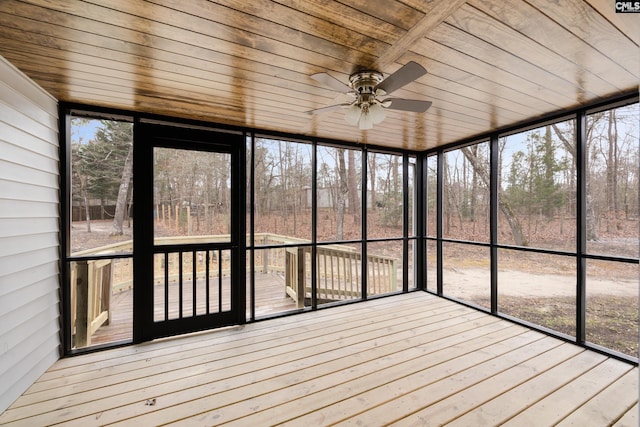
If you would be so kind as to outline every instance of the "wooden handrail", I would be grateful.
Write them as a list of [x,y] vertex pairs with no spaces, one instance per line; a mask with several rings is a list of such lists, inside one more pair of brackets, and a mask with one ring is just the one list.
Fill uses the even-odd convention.
[[[353,250],[345,250],[335,247],[321,246],[316,248],[316,293],[319,301],[333,301],[358,298],[362,297],[360,274],[362,270],[362,258],[360,253]],[[298,309],[304,307],[306,298],[310,298],[312,290],[310,285],[311,259],[311,250],[307,247],[286,248],[285,285],[285,292],[296,301]],[[367,255],[367,295],[377,295],[395,291],[397,284],[397,259],[378,255]]]

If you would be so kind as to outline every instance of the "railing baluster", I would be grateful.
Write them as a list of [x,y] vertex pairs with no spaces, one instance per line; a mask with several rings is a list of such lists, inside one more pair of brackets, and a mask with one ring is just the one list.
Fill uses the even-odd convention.
[[[360,293],[360,276],[359,278],[360,270],[360,266],[358,262],[359,258],[361,263],[362,256],[358,257],[355,253],[354,255],[355,273],[356,278],[355,283],[357,287],[357,291],[359,295]],[[359,296],[362,297],[362,295]]]
[[197,313],[197,306],[196,302],[197,298],[197,253],[194,249],[192,252],[192,316],[196,317]]
[[168,320],[169,316],[169,256],[168,252],[163,254],[164,258],[164,321]]
[[[343,256],[342,259],[343,268],[344,280],[344,286],[345,292],[347,295],[347,300],[351,295],[351,290],[352,290],[348,283],[349,271],[346,260],[347,260],[347,258]],[[348,293],[347,291],[348,288]]]
[[209,314],[210,312],[210,276],[209,278],[210,272],[210,251],[208,250],[206,251],[205,272],[205,282],[206,304],[206,313]]
[[334,265],[334,258],[332,254],[330,253],[328,253],[331,269],[330,267],[331,273],[331,277],[332,289],[333,287],[335,282]]
[[340,257],[336,257],[337,270],[338,282],[338,287],[339,285],[338,291],[339,293],[342,292],[343,296],[347,297],[346,296],[346,290],[343,290],[342,282],[342,278],[343,274],[341,274]]
[[180,251],[178,258],[179,263],[178,270],[179,296],[179,300],[178,317],[181,318],[183,317],[183,252]]
[[218,252],[218,311],[219,313],[223,311],[222,308],[223,299],[222,296],[222,262],[222,250],[219,249]]

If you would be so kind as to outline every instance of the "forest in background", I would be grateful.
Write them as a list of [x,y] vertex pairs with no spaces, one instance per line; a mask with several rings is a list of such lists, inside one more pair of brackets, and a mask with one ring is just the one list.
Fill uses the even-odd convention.
[[[577,177],[575,121],[570,119],[499,139],[499,243],[572,251],[575,246]],[[590,114],[586,123],[587,137],[587,236],[589,249],[609,255],[638,257],[639,169],[638,104]],[[361,150],[319,145],[317,149],[317,171],[318,241],[361,239],[362,185],[366,185],[368,238],[402,238],[403,191],[402,186],[402,156],[368,151],[366,177],[362,176]],[[115,239],[122,235],[130,235],[132,200],[132,123],[105,120],[93,123],[96,132],[88,139],[77,131],[89,120],[74,118],[72,122],[72,192],[74,230],[91,231],[91,222],[98,220],[113,222],[109,234]],[[155,181],[156,218],[160,216],[160,206],[170,211],[174,220],[163,227],[162,233],[169,235],[228,234],[229,170],[225,158],[186,151],[172,154],[160,151],[156,154]],[[257,138],[252,155],[253,164],[247,164],[248,176],[254,177],[255,203],[255,230],[311,240],[312,144]],[[468,241],[489,242],[489,143],[485,142],[445,152],[443,159],[444,182],[443,213],[444,237]],[[435,236],[436,193],[436,156],[429,156],[427,163],[427,230],[429,236]],[[411,195],[415,178],[415,158],[410,158],[409,179]],[[409,197],[410,230],[413,230],[413,197]]]
[[[570,251],[575,250],[577,199],[576,125],[574,119],[500,138],[498,144],[499,229],[498,242],[504,244]],[[638,257],[639,173],[638,104],[588,115],[587,124],[586,209],[588,250],[615,256]],[[485,142],[447,152],[444,156],[444,180],[443,235],[448,238],[484,242],[489,242],[489,143]],[[437,158],[433,156],[428,159],[428,215],[428,235],[435,236]]]

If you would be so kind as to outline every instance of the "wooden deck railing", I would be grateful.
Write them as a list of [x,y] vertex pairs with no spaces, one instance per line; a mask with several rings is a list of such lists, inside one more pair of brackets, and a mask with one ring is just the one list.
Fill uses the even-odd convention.
[[[131,289],[133,285],[132,260],[127,258],[74,261],[71,266],[71,287],[72,323],[75,333],[74,346],[87,346],[91,344],[91,336],[100,326],[110,321],[110,295]],[[285,280],[284,293],[294,299],[298,307],[304,307],[306,298],[311,298],[311,249],[307,240],[267,233],[254,234],[255,241],[255,272],[281,274]],[[351,247],[344,245],[317,246],[317,297],[321,302],[357,298],[361,297],[361,254]],[[201,279],[209,272],[210,277],[225,276],[229,274],[230,268],[228,256],[212,251],[189,251],[158,254],[155,264],[155,284],[178,281],[180,270],[183,277]],[[396,290],[396,258],[368,255],[367,259],[368,267],[368,295],[381,294]],[[178,245],[229,241],[229,235],[164,237],[156,239],[155,244]],[[128,253],[132,252],[132,241],[130,240],[72,254],[76,257]],[[296,245],[302,246],[271,247],[267,246]]]
[[[317,262],[316,267],[316,295],[319,303],[358,298],[362,295],[361,284],[362,256],[352,248],[333,245],[329,247],[321,246],[316,249]],[[298,308],[302,308],[311,297],[311,247],[295,247],[286,249],[285,285],[287,294],[296,302]],[[395,258],[372,255],[367,255],[367,289],[368,295],[384,294],[395,291],[397,284],[397,262]]]
[[109,323],[110,313],[111,284],[113,280],[112,260],[106,259],[81,261],[74,262],[71,271],[71,283],[74,284],[71,288],[72,323],[75,327],[74,347],[83,347],[91,345],[91,335],[101,326]]

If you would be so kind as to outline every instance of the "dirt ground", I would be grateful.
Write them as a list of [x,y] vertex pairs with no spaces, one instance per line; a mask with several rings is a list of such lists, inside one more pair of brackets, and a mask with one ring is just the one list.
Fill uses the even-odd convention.
[[[498,271],[499,295],[518,297],[575,297],[576,289],[575,275],[545,274],[538,274],[525,271],[509,270]],[[459,298],[471,300],[485,295],[489,292],[490,274],[489,269],[469,268],[462,269],[444,269],[444,281],[447,291]],[[587,295],[606,295],[638,298],[639,293],[638,284],[638,278],[621,278],[587,277]]]
[[133,229],[125,223],[123,229],[125,235],[119,236],[110,236],[112,225],[112,221],[108,220],[92,220],[90,226],[92,232],[87,232],[87,226],[86,222],[73,222],[71,229],[71,252],[73,253],[133,239],[132,238]]
[[[524,271],[500,270],[498,282],[498,308],[500,312],[539,325],[555,330],[570,336],[575,336],[576,308],[575,304],[576,292],[575,275],[549,274],[537,274]],[[586,312],[586,341],[638,358],[639,318],[639,279],[627,274],[626,277],[587,277]],[[490,307],[490,280],[489,271],[485,269],[472,268],[468,269],[448,269],[444,271],[444,290],[445,294],[486,307]]]

